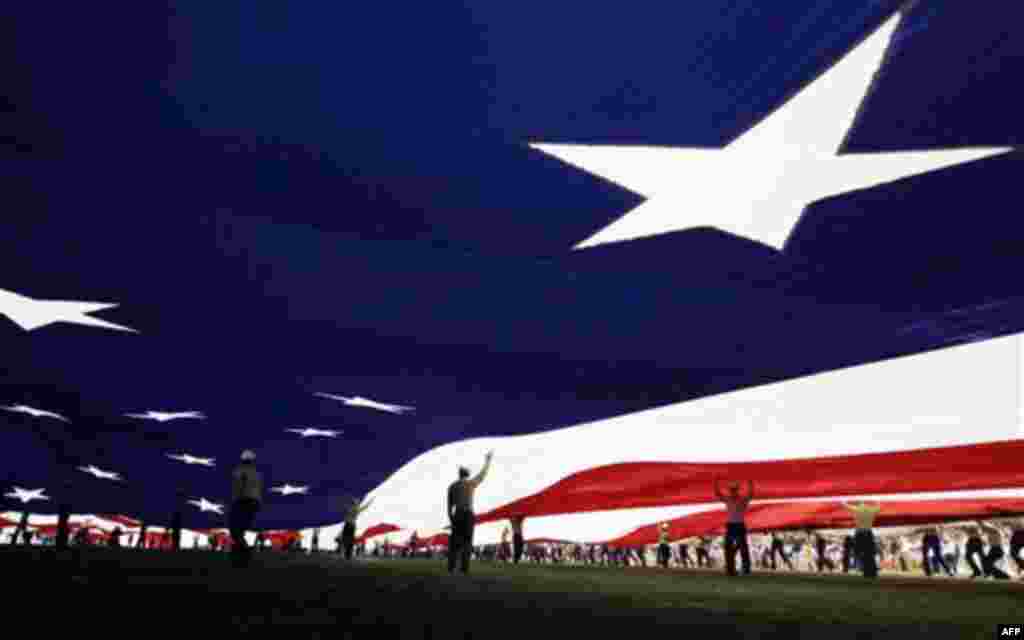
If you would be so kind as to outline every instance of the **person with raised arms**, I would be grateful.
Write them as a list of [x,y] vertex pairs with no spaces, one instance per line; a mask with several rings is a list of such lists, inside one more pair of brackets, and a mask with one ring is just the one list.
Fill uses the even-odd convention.
[[479,474],[471,479],[469,469],[465,467],[459,467],[459,479],[448,487],[447,512],[451,526],[449,541],[448,570],[450,574],[455,572],[457,561],[461,561],[462,574],[468,574],[473,544],[473,533],[475,522],[473,503],[476,490],[486,477],[493,457],[493,452],[488,452],[485,457],[485,463]]
[[739,495],[739,482],[730,482],[728,496],[721,491],[720,480],[716,476],[714,486],[715,496],[727,506],[727,515],[725,545],[725,562],[728,575],[736,576],[735,557],[737,549],[741,556],[744,575],[749,575],[751,571],[751,561],[745,522],[745,513],[754,496],[754,485],[752,480],[748,480],[748,491],[745,497]]
[[875,578],[878,574],[878,568],[876,560],[877,549],[872,527],[874,519],[881,509],[880,503],[870,503],[864,500],[858,503],[844,503],[845,507],[852,512],[856,526],[854,537],[854,546],[864,578]]
[[356,524],[358,517],[370,507],[373,501],[373,498],[360,505],[360,500],[355,497],[351,497],[349,501],[349,506],[344,519],[344,523],[341,535],[344,556],[346,560],[352,560],[355,541]]

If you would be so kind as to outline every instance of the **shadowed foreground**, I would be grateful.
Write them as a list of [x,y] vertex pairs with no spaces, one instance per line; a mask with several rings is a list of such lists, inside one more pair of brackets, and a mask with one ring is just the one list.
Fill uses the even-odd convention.
[[69,616],[77,628],[94,630],[204,632],[243,631],[266,625],[288,626],[289,637],[375,638],[487,638],[570,632],[575,636],[607,637],[607,633],[687,633],[699,638],[905,638],[909,637],[992,638],[997,624],[1024,622],[1024,585],[882,577],[876,584],[855,576],[755,575],[730,580],[719,574],[660,570],[521,565],[512,567],[476,563],[470,576],[448,576],[440,560],[365,560],[349,566],[332,555],[257,553],[253,568],[233,571],[226,555],[199,551],[159,552],[96,549],[58,557],[53,550],[33,548],[0,550],[5,575],[29,589],[11,589],[5,597],[13,612],[22,606],[38,606],[40,589],[55,588],[62,608],[49,614]]

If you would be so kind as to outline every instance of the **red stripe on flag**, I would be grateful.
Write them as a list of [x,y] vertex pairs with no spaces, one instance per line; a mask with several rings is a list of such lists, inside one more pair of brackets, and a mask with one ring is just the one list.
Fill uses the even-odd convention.
[[995,489],[1024,487],[1024,439],[1003,442],[869,454],[756,462],[696,463],[639,462],[603,466],[576,473],[539,492],[478,516],[477,524],[517,516],[537,516],[621,509],[703,504],[717,501],[713,492],[714,480],[754,481],[756,499],[781,499]]

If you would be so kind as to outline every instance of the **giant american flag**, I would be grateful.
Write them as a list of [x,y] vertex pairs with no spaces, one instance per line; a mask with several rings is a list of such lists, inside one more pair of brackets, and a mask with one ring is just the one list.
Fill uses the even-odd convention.
[[[136,3],[113,9],[21,3],[6,9],[10,43],[0,245],[0,340],[3,491],[47,489],[31,509],[52,514],[62,500],[81,513],[121,513],[164,525],[182,504],[189,529],[220,528],[230,498],[228,473],[243,449],[255,450],[269,488],[259,527],[290,529],[338,523],[349,496],[378,498],[360,522],[397,522],[429,536],[444,525],[443,491],[460,463],[479,468],[485,450],[497,452],[478,510],[499,507],[591,466],[640,461],[715,462],[839,455],[1008,440],[1017,436],[1017,334],[1024,326],[1020,191],[1024,42],[1015,35],[1024,13],[1016,3],[717,0],[698,3],[424,3],[202,2]],[[22,501],[4,496],[5,510],[21,510]]]

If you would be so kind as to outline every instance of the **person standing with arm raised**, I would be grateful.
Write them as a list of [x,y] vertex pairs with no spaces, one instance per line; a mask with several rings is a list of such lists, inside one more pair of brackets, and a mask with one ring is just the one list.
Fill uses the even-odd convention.
[[459,479],[449,486],[447,500],[447,512],[451,525],[451,533],[449,539],[448,568],[449,573],[454,573],[457,561],[461,561],[462,574],[468,574],[475,521],[473,510],[473,500],[475,491],[486,477],[493,457],[493,452],[488,452],[485,457],[485,463],[479,474],[473,478],[469,478],[470,473],[467,467],[459,467]]
[[361,505],[358,498],[352,497],[350,500],[350,505],[346,514],[341,535],[341,539],[344,556],[346,560],[351,560],[355,543],[355,539],[356,523],[359,516],[370,507],[373,501],[372,498]]
[[754,485],[752,480],[748,480],[748,494],[745,498],[739,495],[739,482],[730,482],[728,496],[721,491],[720,482],[716,477],[714,486],[715,496],[727,506],[727,517],[725,543],[726,566],[728,575],[736,576],[735,555],[737,549],[740,553],[743,567],[743,573],[748,576],[751,572],[751,562],[745,523],[745,513],[754,496]]
[[845,507],[852,512],[856,526],[856,531],[854,537],[854,548],[857,554],[864,577],[871,578],[877,577],[878,571],[876,560],[877,549],[872,529],[874,519],[881,508],[880,502],[872,504],[865,501],[858,503],[844,503]]

